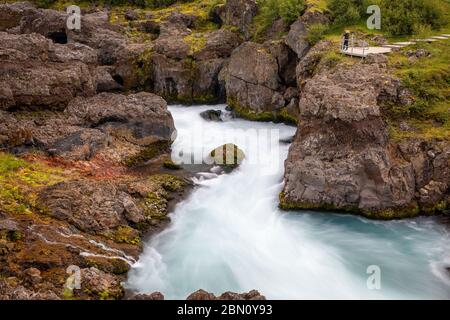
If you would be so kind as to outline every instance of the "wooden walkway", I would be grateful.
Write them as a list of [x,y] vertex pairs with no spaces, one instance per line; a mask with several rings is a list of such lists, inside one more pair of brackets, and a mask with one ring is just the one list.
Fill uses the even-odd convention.
[[350,47],[346,50],[341,50],[341,53],[351,56],[358,57],[365,57],[370,54],[384,54],[389,53],[393,50],[391,48],[379,47]]
[[437,41],[450,39],[450,34],[443,34],[439,36],[434,36],[429,38],[423,39],[414,39],[410,41],[400,42],[396,42],[391,44],[387,44],[382,46],[368,46],[364,47],[356,46],[349,46],[348,50],[341,49],[341,53],[347,55],[354,57],[359,57],[364,58],[370,54],[386,54],[390,53],[394,49],[398,49],[415,44],[418,42],[427,42],[431,43]]

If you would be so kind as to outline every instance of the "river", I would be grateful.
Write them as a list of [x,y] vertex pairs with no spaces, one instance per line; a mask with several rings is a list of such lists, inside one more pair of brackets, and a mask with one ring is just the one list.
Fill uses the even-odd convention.
[[[227,119],[223,122],[207,122],[200,117],[200,112],[210,109],[225,110],[225,105],[192,107],[173,106],[169,108],[174,118],[178,136],[174,144],[174,158],[180,150],[211,150],[225,143],[235,142],[248,156],[256,150],[245,145],[240,135],[251,129],[264,133],[259,135],[260,143],[275,146],[264,153],[271,165],[263,161],[251,161],[249,156],[238,169],[229,174],[217,175],[209,173],[195,179],[197,187],[191,195],[177,206],[171,215],[172,223],[168,228],[145,244],[144,252],[129,274],[126,287],[142,293],[162,292],[167,299],[184,299],[199,288],[218,294],[228,291],[243,292],[256,289],[270,299],[450,299],[450,282],[445,267],[450,266],[450,235],[448,229],[433,218],[424,217],[410,220],[384,222],[367,220],[361,217],[340,214],[315,212],[284,212],[278,209],[278,195],[282,188],[284,161],[287,156],[289,145],[283,141],[295,135],[295,128],[280,124],[251,122],[239,119]],[[227,130],[239,133],[233,142],[223,134]],[[206,137],[198,138],[199,126]]]

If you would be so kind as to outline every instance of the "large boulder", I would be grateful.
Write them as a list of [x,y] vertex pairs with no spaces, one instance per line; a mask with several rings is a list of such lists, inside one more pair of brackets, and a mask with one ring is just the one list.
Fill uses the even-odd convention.
[[210,152],[209,156],[211,157],[213,164],[226,167],[232,169],[237,167],[244,161],[245,157],[245,153],[237,146],[233,144],[226,144],[216,148]]
[[304,14],[297,19],[291,26],[287,36],[285,40],[286,44],[297,54],[299,59],[301,59],[304,57],[311,47],[308,41],[307,37],[309,32],[308,27],[315,24],[327,24],[329,21],[328,17],[322,13],[317,11],[307,10]]
[[12,108],[41,108],[63,109],[71,99],[77,96],[90,96],[95,94],[94,78],[88,65],[80,61],[92,61],[94,55],[88,48],[76,46],[72,47],[63,47],[52,43],[44,37],[38,34],[16,35],[0,32],[0,49],[1,53],[0,82],[4,96],[0,102],[0,107],[5,110]]
[[[66,26],[67,14],[60,11],[44,9],[37,9],[30,5],[24,4],[8,4],[0,6],[0,15],[4,15],[9,18],[3,29],[7,29],[9,33],[22,34],[38,33],[58,44],[72,44],[71,49],[73,58],[80,55],[80,44],[90,47],[91,51],[95,51],[95,64],[111,66],[111,73],[117,81],[127,89],[142,87],[148,77],[146,70],[140,70],[139,63],[141,55],[149,46],[145,44],[132,44],[123,33],[122,26],[109,24],[108,11],[99,11],[83,14],[81,20],[82,30],[68,30]],[[72,54],[65,52],[65,56]]]
[[241,116],[255,120],[262,118],[266,120],[281,118],[285,111],[285,108],[292,100],[287,101],[284,97],[285,91],[290,87],[295,85],[295,76],[294,71],[296,59],[292,56],[289,48],[280,42],[260,44],[250,42],[246,42],[233,52],[224,75],[228,102],[235,110]]
[[60,220],[66,221],[80,230],[92,234],[106,234],[122,225],[144,222],[146,218],[144,212],[130,195],[118,188],[114,183],[106,181],[98,182],[92,181],[80,180],[78,181],[64,182],[45,189],[42,193],[39,200],[41,205],[45,207],[48,214]]
[[307,26],[300,18],[290,26],[290,29],[285,41],[288,46],[298,55],[299,59],[303,58],[306,54],[310,48],[310,45],[307,39],[308,31]]
[[211,59],[209,60],[199,61],[195,64],[194,73],[194,78],[192,91],[193,97],[193,101],[207,103],[225,101],[225,87],[223,83],[219,81],[219,75],[226,62],[222,59]]
[[242,41],[240,37],[235,33],[230,30],[226,29],[219,29],[221,30],[214,31],[206,35],[206,42],[205,47],[200,50],[196,52],[194,56],[196,60],[204,60],[222,58],[227,58],[231,55],[232,51],[240,45]]
[[82,280],[81,285],[81,290],[85,292],[89,292],[92,296],[98,299],[118,299],[122,298],[124,294],[124,290],[121,284],[121,279],[118,277],[102,271],[94,267],[89,268],[81,269],[81,276]]
[[135,155],[156,143],[161,143],[169,145],[175,130],[172,117],[167,109],[166,102],[158,96],[148,93],[141,93],[127,96],[109,93],[103,93],[91,98],[77,98],[72,100],[64,113],[60,112],[42,112],[38,115],[28,112],[18,114],[0,111],[0,146],[5,148],[26,150],[31,149],[37,149],[52,155],[71,160],[88,160],[98,154],[116,162],[121,162]]
[[93,157],[96,153],[108,146],[111,140],[110,136],[98,129],[79,126],[68,120],[66,116],[61,113],[47,112],[41,112],[39,116],[33,115],[33,113],[22,113],[18,115],[6,112],[0,112],[0,119],[2,122],[0,125],[0,146],[6,148],[19,150],[34,149],[41,150],[49,154],[72,160],[88,160]]
[[66,114],[73,119],[74,123],[80,126],[93,128],[97,128],[112,135],[117,138],[120,137],[134,144],[142,146],[147,146],[157,141],[163,140],[170,141],[175,128],[171,114],[167,109],[167,105],[164,99],[156,95],[150,93],[140,92],[142,93],[132,94],[127,96],[119,94],[109,93],[102,93],[90,98],[77,98],[71,101],[66,110]]
[[153,87],[153,92],[164,97],[166,99],[170,101],[181,101],[192,102],[192,85],[193,81],[191,64],[187,61],[175,61],[161,54],[153,54],[151,58],[152,63],[151,76]]
[[236,104],[247,107],[257,112],[279,109],[284,106],[284,100],[282,96],[278,91],[280,84],[277,61],[267,50],[263,45],[250,42],[246,42],[233,52],[230,62],[227,69],[227,77],[226,88],[228,99],[234,102],[231,104]]
[[285,186],[280,197],[282,207],[288,209],[300,208],[305,209],[332,209],[363,213],[367,216],[386,219],[399,217],[414,216],[418,214],[418,204],[415,197],[416,189],[416,180],[413,165],[404,159],[391,145],[389,139],[388,128],[382,117],[381,104],[386,100],[398,102],[399,93],[403,90],[398,81],[388,76],[385,69],[376,64],[348,66],[341,65],[333,71],[325,69],[315,75],[305,84],[301,93],[299,106],[301,126],[290,149],[286,163]]

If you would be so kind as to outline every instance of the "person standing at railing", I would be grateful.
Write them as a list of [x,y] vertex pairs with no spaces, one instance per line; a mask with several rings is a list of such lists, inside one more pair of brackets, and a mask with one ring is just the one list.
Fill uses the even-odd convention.
[[346,30],[343,36],[343,48],[341,48],[345,51],[347,51],[349,47],[350,33],[348,30]]

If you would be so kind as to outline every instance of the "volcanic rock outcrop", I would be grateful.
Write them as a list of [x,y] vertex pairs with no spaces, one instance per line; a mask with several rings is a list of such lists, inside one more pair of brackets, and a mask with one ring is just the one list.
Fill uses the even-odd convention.
[[285,185],[280,197],[282,209],[321,209],[338,210],[361,213],[369,217],[387,219],[409,217],[425,212],[442,212],[447,206],[450,177],[448,171],[450,160],[449,145],[444,142],[431,143],[407,141],[397,144],[390,140],[388,126],[383,117],[383,108],[388,104],[405,105],[411,102],[408,92],[399,81],[389,75],[387,68],[375,62],[350,66],[342,64],[333,69],[323,68],[304,84],[301,93],[299,107],[301,125],[292,145],[286,162]]

